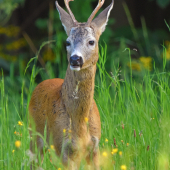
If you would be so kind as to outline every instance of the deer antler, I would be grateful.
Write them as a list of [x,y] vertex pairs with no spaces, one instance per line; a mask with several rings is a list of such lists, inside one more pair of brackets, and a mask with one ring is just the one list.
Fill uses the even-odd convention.
[[99,0],[98,3],[97,7],[95,8],[93,12],[90,16],[86,24],[88,26],[90,26],[91,23],[96,14],[103,5],[105,1],[106,0]]
[[76,26],[77,24],[78,23],[73,14],[69,6],[69,2],[71,1],[75,1],[73,0],[64,0],[66,7],[72,19]]

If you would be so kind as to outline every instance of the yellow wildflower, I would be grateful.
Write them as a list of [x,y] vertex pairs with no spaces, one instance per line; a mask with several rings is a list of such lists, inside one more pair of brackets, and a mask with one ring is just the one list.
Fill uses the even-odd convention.
[[16,150],[12,150],[12,153],[16,152],[14,151]]
[[10,25],[7,27],[0,27],[0,34],[4,34],[8,36],[9,37],[13,37],[17,36],[20,30],[19,27],[13,26],[14,25]]
[[169,60],[170,60],[170,45],[168,49],[167,47],[166,54],[166,59]]
[[170,46],[170,41],[165,41],[165,45],[168,46]]
[[118,148],[114,148],[114,150],[113,148],[111,154],[113,155],[118,152]]
[[88,123],[88,118],[86,117],[84,118],[86,123]]
[[58,168],[58,170],[61,170],[61,168]]
[[129,143],[127,143],[126,146],[129,146]]
[[0,51],[4,50],[3,49],[3,45],[0,44]]
[[143,65],[145,69],[149,70],[150,72],[152,69],[152,59],[149,55],[149,57],[145,57],[143,56],[139,58],[139,59]]
[[17,133],[15,130],[14,134],[16,135]]
[[9,50],[17,50],[25,46],[26,46],[26,44],[25,39],[21,38],[22,39],[19,39],[13,42],[6,45],[6,49]]
[[17,56],[10,55],[0,52],[1,59],[2,58],[3,58],[7,61],[13,61],[13,62],[17,61],[18,56],[17,58]]
[[18,149],[21,145],[21,141],[17,140],[16,142],[15,140],[15,145]]
[[119,151],[119,155],[122,156],[122,151]]
[[126,165],[121,165],[121,170],[126,170],[127,169]]
[[[165,41],[166,49],[166,53],[165,56],[166,54],[166,59],[169,60],[170,60],[170,41]],[[163,54],[162,55],[163,57]]]
[[130,63],[127,64],[129,68],[131,65],[132,70],[141,71],[141,67],[139,63],[135,62],[132,62],[130,66]]
[[106,137],[105,142],[108,142],[108,139]]
[[0,27],[0,34],[5,34],[6,32],[6,28],[4,27]]
[[18,124],[19,126],[23,126],[23,123],[20,121],[18,121]]
[[101,154],[105,157],[107,157],[107,152],[104,152]]
[[7,27],[0,27],[0,34],[4,34],[8,36],[9,37],[15,36],[18,35],[19,31],[19,27],[13,26],[11,25]]
[[50,147],[53,151],[55,147],[54,146],[54,145],[50,145]]
[[55,53],[50,49],[46,49],[48,50],[45,50],[43,54],[43,58],[45,62],[48,61],[54,62],[56,57]]
[[67,132],[66,131],[66,129],[63,129],[63,133]]

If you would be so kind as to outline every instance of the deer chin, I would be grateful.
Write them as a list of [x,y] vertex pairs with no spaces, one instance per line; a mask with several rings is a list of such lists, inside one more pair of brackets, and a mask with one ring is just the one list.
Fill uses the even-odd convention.
[[70,69],[73,71],[80,71],[81,67],[80,69],[80,66],[71,66],[70,64]]

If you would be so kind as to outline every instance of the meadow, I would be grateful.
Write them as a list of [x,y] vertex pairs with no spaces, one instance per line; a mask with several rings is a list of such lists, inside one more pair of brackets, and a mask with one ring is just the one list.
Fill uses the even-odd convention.
[[[163,62],[162,68],[158,70],[154,65],[154,61],[152,61],[152,72],[149,68],[144,70],[145,65],[141,66],[142,73],[139,77],[135,74],[137,66],[135,66],[131,58],[131,50],[126,47],[122,53],[129,62],[128,72],[124,69],[112,59],[112,71],[109,73],[105,67],[108,57],[106,45],[100,47],[100,55],[97,67],[95,86],[95,93],[94,97],[100,113],[102,126],[102,134],[100,142],[100,159],[101,169],[106,170],[111,169],[120,170],[149,170],[153,169],[166,170],[170,169],[170,141],[170,130],[169,126],[170,120],[169,108],[170,100],[170,72],[166,71],[166,67],[168,63],[166,55],[166,48],[162,58]],[[4,76],[2,69],[0,81],[0,169],[6,170],[17,169],[26,170],[30,168],[30,164],[33,158],[29,153],[29,144],[31,139],[29,135],[28,106],[32,92],[37,84],[37,80],[41,81],[46,79],[55,77],[56,68],[48,62],[45,70],[37,66],[37,55],[32,58],[24,69],[20,69],[16,77],[14,73],[15,69],[11,64],[9,76]],[[40,156],[37,151],[40,166],[44,169],[54,169],[63,170],[60,157],[55,157],[53,145],[46,144],[44,148],[45,157],[42,164],[40,160]],[[59,77],[64,78],[67,65],[60,65]],[[82,160],[80,170],[86,169],[86,163]],[[27,72],[31,67],[31,73]],[[40,50],[45,45],[44,43]]]

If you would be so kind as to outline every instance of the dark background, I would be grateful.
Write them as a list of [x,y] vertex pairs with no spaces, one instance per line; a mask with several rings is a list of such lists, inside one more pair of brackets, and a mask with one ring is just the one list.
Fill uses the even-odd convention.
[[[10,72],[11,66],[14,70],[14,74],[23,71],[30,59],[36,55],[38,50],[43,42],[54,40],[57,42],[55,43],[51,43],[43,48],[40,53],[38,61],[38,66],[45,68],[48,62],[54,63],[58,66],[68,61],[62,57],[66,55],[65,48],[65,43],[66,35],[59,19],[59,15],[55,7],[55,0],[13,0],[15,1],[3,2],[0,3],[1,21],[0,28],[0,59],[1,75],[3,70],[3,74],[8,75]],[[117,62],[123,68],[128,67],[128,63],[127,60],[121,59],[122,52],[125,48],[129,48],[132,50],[131,55],[135,62],[140,63],[139,58],[142,56],[147,57],[151,57],[154,64],[157,68],[161,68],[163,61],[162,57],[164,52],[164,44],[166,49],[166,58],[169,62],[170,54],[170,47],[169,43],[170,37],[169,30],[165,22],[170,26],[170,0],[115,0],[115,2],[106,31],[102,36],[100,40],[106,42],[109,56],[113,56],[115,64]],[[84,22],[86,21],[97,4],[97,0],[83,0],[85,1],[75,0],[74,2],[70,2],[70,6],[76,18],[80,22]],[[17,34],[9,36],[8,32],[12,32],[15,27],[19,30]],[[100,11],[106,7],[111,3],[111,0],[105,0],[105,4]],[[60,0],[59,3],[65,9],[64,0]],[[26,42],[19,43],[17,48],[16,42],[21,39]],[[106,66],[110,71],[112,66],[106,63]],[[108,62],[112,63],[111,59],[108,56]],[[6,47],[11,44],[11,49]],[[58,73],[60,68],[57,69],[56,73]],[[13,26],[12,29],[8,27]]]
[[[126,3],[128,7],[132,17],[134,23],[137,28],[141,27],[141,17],[144,17],[146,22],[147,27],[152,30],[161,29],[167,29],[167,28],[164,21],[165,18],[168,22],[170,19],[170,4],[165,7],[160,7],[157,3],[156,1],[142,0],[115,0],[115,2],[113,10],[111,13],[111,17],[116,19],[116,21],[113,28],[115,30],[128,25],[128,20],[126,15],[122,3]],[[26,31],[30,34],[36,34],[35,31],[35,23],[36,19],[41,18],[48,17],[50,5],[52,3],[54,9],[55,7],[55,0],[48,1],[42,0],[25,0],[25,3],[21,6],[20,6],[14,11],[12,15],[9,23],[20,26],[22,31]],[[110,4],[111,0],[106,0],[104,5],[103,8],[107,7]],[[65,8],[64,1],[60,0],[59,2],[62,7]],[[95,8],[97,1],[92,3],[93,8]],[[72,6],[73,4],[71,3],[77,3],[75,2],[70,2]],[[84,2],[82,0],[82,5],[84,5]],[[81,11],[79,11],[79,12],[81,16]]]

